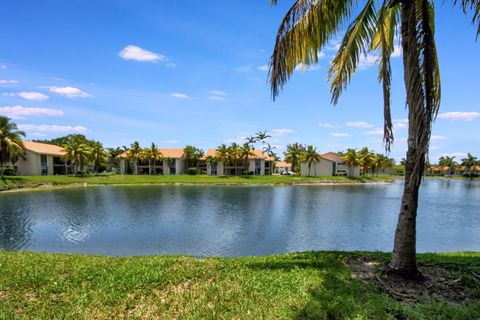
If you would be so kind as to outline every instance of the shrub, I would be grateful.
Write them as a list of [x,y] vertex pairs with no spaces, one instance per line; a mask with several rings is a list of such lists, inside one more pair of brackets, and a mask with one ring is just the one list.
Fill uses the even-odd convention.
[[196,175],[197,173],[197,169],[193,167],[191,167],[187,169],[187,174],[190,175]]
[[4,168],[0,168],[0,172],[3,172],[3,175],[7,176],[11,176],[15,175],[15,169],[10,167],[2,167]]
[[254,175],[254,172],[252,171],[245,171],[244,170],[243,175],[250,176]]

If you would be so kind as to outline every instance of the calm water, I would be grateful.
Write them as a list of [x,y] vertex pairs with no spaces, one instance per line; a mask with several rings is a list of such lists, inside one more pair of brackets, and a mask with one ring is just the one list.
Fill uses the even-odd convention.
[[[260,255],[311,250],[391,250],[402,189],[401,181],[389,185],[264,187],[202,186],[148,186],[104,187],[0,194],[0,250],[39,251],[112,255],[187,254],[198,256],[227,256]],[[480,182],[427,180],[421,191],[421,202],[418,220],[418,251],[480,251]]]

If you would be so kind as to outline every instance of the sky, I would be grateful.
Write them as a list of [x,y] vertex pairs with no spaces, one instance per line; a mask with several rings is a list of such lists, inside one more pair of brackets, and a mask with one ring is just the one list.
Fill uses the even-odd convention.
[[[282,154],[287,144],[295,142],[314,145],[322,153],[366,146],[383,154],[383,101],[381,89],[378,83],[375,52],[361,58],[359,70],[336,106],[331,105],[327,74],[328,66],[341,39],[342,31],[322,50],[319,63],[295,72],[276,101],[272,101],[267,79],[269,58],[272,52],[277,29],[283,16],[293,1],[279,1],[278,6],[271,6],[268,0],[223,1],[199,0],[174,1],[140,0],[52,1],[3,0],[0,16],[0,115],[10,116],[27,134],[27,139],[48,139],[78,132],[102,142],[106,147],[127,146],[136,140],[146,147],[153,142],[164,148],[192,145],[205,149],[214,148],[223,143],[240,142],[246,137],[258,131],[267,130],[277,153]],[[469,152],[480,157],[480,89],[478,76],[480,72],[480,42],[475,41],[475,29],[467,16],[449,2],[437,1],[436,38],[442,78],[442,101],[440,113],[434,125],[429,159],[434,163],[441,155],[454,155],[459,160]],[[398,160],[405,156],[407,129],[401,50],[397,50],[392,58],[393,78],[392,114],[395,128],[395,142],[390,156]]]

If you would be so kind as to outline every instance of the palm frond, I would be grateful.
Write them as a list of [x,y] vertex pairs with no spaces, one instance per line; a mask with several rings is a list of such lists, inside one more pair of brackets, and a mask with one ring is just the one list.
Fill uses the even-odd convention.
[[[336,33],[339,27],[344,20],[349,17],[352,6],[357,1],[353,0],[346,0],[342,1],[334,0],[297,0],[291,8],[289,9],[281,23],[277,33],[274,51],[270,60],[269,69],[269,77],[273,99],[275,99],[298,65],[301,64],[307,65],[318,62],[318,52]],[[272,0],[271,3],[276,4],[277,0]]]
[[349,82],[353,73],[356,71],[357,65],[362,55],[366,55],[371,43],[371,40],[375,34],[377,18],[374,4],[375,0],[368,0],[358,17],[350,24],[343,39],[339,49],[330,66],[328,73],[328,77],[331,82],[330,90],[332,94],[332,103],[337,104],[339,98]]

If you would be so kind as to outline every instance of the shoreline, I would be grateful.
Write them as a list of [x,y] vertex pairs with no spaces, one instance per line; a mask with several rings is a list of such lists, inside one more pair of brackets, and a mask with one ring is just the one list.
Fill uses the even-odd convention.
[[90,183],[86,182],[59,184],[51,183],[40,183],[33,185],[15,185],[0,189],[0,193],[24,192],[35,191],[43,191],[65,189],[86,188],[93,187],[116,186],[247,186],[245,187],[260,186],[272,187],[281,186],[344,186],[367,185],[383,185],[392,184],[395,179],[388,179],[386,180],[371,181],[351,180],[331,180],[278,182],[163,182],[141,183]]

